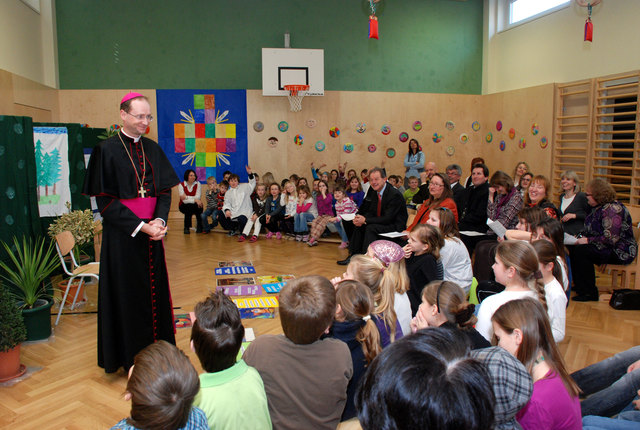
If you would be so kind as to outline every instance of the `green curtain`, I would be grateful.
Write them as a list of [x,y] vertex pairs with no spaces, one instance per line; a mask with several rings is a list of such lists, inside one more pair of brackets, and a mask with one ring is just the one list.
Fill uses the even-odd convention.
[[[33,125],[31,117],[0,116],[0,180],[0,240],[10,242],[13,236],[37,237],[43,234],[36,198],[36,169],[33,138]],[[7,256],[3,248],[0,252],[0,258],[6,261]]]

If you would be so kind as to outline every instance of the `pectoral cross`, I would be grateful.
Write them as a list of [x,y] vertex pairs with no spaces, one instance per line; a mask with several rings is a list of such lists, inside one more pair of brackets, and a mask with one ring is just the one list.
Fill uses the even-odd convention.
[[142,185],[141,184],[139,191],[138,189],[138,193],[141,198],[145,198],[146,191]]

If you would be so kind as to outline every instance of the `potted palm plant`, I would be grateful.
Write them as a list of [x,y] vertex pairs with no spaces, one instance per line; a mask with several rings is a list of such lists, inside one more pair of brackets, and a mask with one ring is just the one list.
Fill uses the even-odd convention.
[[20,345],[26,338],[26,331],[22,316],[19,309],[15,306],[15,302],[8,290],[0,284],[0,383],[19,376],[25,372],[26,368],[20,364]]
[[53,303],[52,296],[45,286],[45,282],[54,271],[58,268],[59,262],[55,253],[52,242],[47,243],[46,239],[42,237],[32,240],[23,237],[22,243],[14,236],[12,247],[5,242],[1,242],[9,258],[9,262],[0,261],[1,279],[14,290],[14,295],[22,311],[27,331],[27,340],[36,340],[48,338],[51,332],[51,326],[50,309]]

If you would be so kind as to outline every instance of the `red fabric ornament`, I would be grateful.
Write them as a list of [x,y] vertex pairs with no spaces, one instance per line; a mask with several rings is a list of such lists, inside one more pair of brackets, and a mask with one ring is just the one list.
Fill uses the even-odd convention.
[[584,41],[587,41],[592,42],[593,32],[593,25],[590,18],[587,18],[586,23],[585,21],[584,36]]
[[371,15],[369,21],[369,31],[368,38],[372,38],[379,39],[378,34],[378,21],[376,16],[375,15]]

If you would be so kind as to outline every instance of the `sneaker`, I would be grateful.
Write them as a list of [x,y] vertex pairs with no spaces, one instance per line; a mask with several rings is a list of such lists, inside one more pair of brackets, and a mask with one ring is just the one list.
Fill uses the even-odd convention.
[[282,235],[281,232],[277,232],[276,235],[276,239],[282,239]]
[[349,243],[347,242],[341,242],[340,246],[339,244],[339,249],[346,249],[348,247]]
[[266,239],[271,239],[274,235],[274,233],[269,231],[266,235]]
[[306,241],[307,243],[309,239],[309,235],[307,234],[305,235],[303,235],[302,240],[302,241],[306,243]]
[[234,236],[238,234],[239,232],[236,230],[231,230],[226,234],[231,237],[232,236]]
[[184,234],[190,234],[190,230],[189,228],[185,228],[184,230]]
[[246,235],[242,234],[238,237],[238,242],[244,242],[246,239]]
[[302,235],[296,234],[295,236],[295,240],[297,241],[301,241],[302,239]]
[[316,246],[318,245],[318,241],[312,238],[307,242],[307,244],[308,246],[313,247],[311,246]]
[[258,239],[259,238],[255,235],[253,235],[249,240],[250,243],[253,243],[257,241]]

